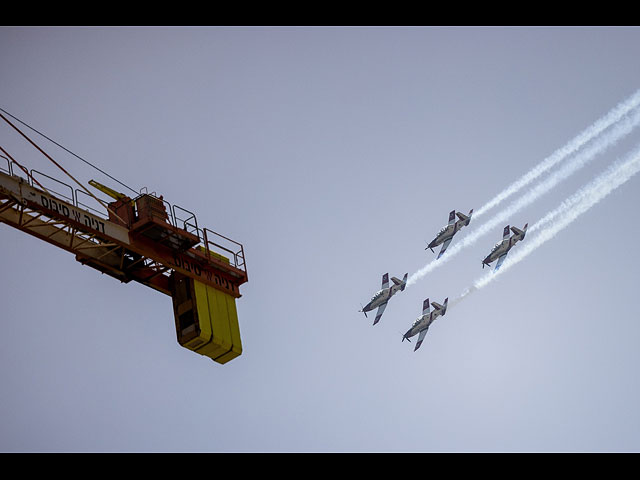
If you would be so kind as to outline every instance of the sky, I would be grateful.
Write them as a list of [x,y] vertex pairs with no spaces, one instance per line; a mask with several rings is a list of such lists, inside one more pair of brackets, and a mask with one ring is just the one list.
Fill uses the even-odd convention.
[[[467,297],[460,295],[487,273],[480,263],[502,236],[503,225],[533,225],[638,145],[640,132],[636,127],[562,180],[392,298],[378,325],[358,311],[380,287],[382,274],[414,276],[438,255],[424,248],[447,222],[449,211],[477,210],[640,89],[640,28],[625,27],[0,27],[0,107],[135,190],[143,188],[195,213],[199,224],[244,244],[248,277],[237,303],[243,355],[222,366],[177,344],[171,298],[138,283],[123,283],[75,261],[73,255],[1,223],[0,228],[0,308],[4,332],[0,337],[0,452],[635,452],[640,450],[639,305],[635,298],[639,271],[637,206],[640,202],[640,176],[630,178],[540,246]],[[21,163],[61,179],[65,176],[5,125],[0,127],[0,144]],[[431,326],[419,351],[401,337],[421,313],[424,298],[441,303],[448,296],[450,309]],[[30,137],[83,183],[93,178],[118,190],[119,185],[31,131]],[[565,165],[561,163],[456,234],[450,249]],[[532,232],[507,257],[536,239]]]

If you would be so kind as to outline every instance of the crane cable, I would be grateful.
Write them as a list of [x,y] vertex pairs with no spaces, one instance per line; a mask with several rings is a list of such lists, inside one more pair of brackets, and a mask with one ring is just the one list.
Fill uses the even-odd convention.
[[138,192],[110,175],[88,161],[66,148],[36,129],[26,123],[0,107],[0,111],[4,113],[20,123],[33,131],[51,142],[90,166],[114,181],[128,189],[137,195],[140,193]]
[[[108,211],[112,213],[121,221],[126,224],[126,222],[102,200],[98,198],[68,172],[57,162],[45,152],[20,130],[7,119],[4,115],[0,114],[0,117],[19,133],[40,152],[60,169],[85,191],[89,195],[101,204]],[[38,133],[44,136],[44,135],[34,129],[7,112],[3,109],[0,108],[0,110]],[[52,140],[45,136],[48,139],[54,143],[87,163],[100,171],[102,171],[85,160],[69,151]],[[135,192],[134,190],[127,186],[131,190]],[[111,177],[105,173],[107,176]]]
[[0,147],[0,151],[6,155],[6,157],[2,156],[2,158],[9,159],[19,167],[27,176],[29,178],[45,191],[45,192],[50,193],[44,186],[33,177],[25,167],[18,162],[1,146]]

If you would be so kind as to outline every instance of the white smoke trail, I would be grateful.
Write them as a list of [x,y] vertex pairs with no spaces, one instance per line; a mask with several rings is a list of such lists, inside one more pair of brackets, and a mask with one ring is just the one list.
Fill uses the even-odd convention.
[[472,288],[477,289],[482,288],[525,258],[535,250],[548,241],[612,192],[631,178],[640,171],[640,146],[638,146],[623,159],[614,164],[594,180],[580,189],[573,195],[565,200],[555,209],[551,211],[530,228],[535,231],[542,228],[541,232],[529,241],[523,241],[520,247],[507,257],[500,270],[486,274],[475,281]]
[[448,309],[455,307],[458,304],[470,294],[475,292],[478,288],[474,285],[472,285],[472,286],[465,289],[459,296],[455,298],[450,302],[449,303]]
[[626,100],[620,103],[604,116],[598,120],[574,138],[563,147],[557,150],[512,184],[505,189],[484,205],[477,210],[474,214],[477,219],[490,209],[498,205],[507,198],[526,186],[565,158],[574,153],[584,145],[597,136],[610,126],[619,121],[622,117],[635,108],[640,104],[640,90],[638,90]]
[[569,161],[559,169],[551,174],[547,178],[493,217],[448,249],[442,257],[427,264],[408,278],[407,286],[412,285],[439,266],[445,263],[456,255],[460,251],[469,246],[474,244],[478,239],[494,230],[496,226],[506,221],[521,209],[530,204],[549,191],[578,170],[583,167],[597,155],[615,144],[622,138],[630,133],[640,122],[640,110],[636,110],[631,116],[623,117],[613,128],[591,142],[586,148],[579,152]]

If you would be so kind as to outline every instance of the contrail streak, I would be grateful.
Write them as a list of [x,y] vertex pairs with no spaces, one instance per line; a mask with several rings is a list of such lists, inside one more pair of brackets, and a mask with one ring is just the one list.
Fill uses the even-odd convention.
[[563,147],[557,150],[508,187],[501,192],[475,212],[475,218],[479,217],[492,208],[496,206],[513,194],[520,190],[568,156],[574,153],[589,141],[597,136],[610,126],[619,121],[622,117],[635,108],[640,104],[640,90],[638,90],[626,100],[620,103],[609,112],[574,138]]
[[[506,258],[500,270],[484,275],[474,282],[472,290],[482,288],[525,258],[531,253],[545,243],[553,238],[561,231],[616,189],[630,179],[640,171],[640,144],[622,160],[615,163],[593,181],[584,186],[529,228],[534,231],[541,229],[540,233],[528,242],[523,242],[515,252]],[[460,296],[465,297],[468,292]]]
[[589,162],[598,154],[617,143],[620,139],[629,134],[640,122],[640,110],[636,110],[631,116],[623,116],[619,122],[611,129],[594,140],[586,147],[574,155],[572,159],[556,171],[551,174],[543,181],[513,202],[507,207],[448,249],[442,257],[429,263],[408,278],[407,286],[412,285],[439,266],[455,256],[461,250],[475,243],[478,239],[492,231],[498,225],[508,220],[517,212],[549,191]]

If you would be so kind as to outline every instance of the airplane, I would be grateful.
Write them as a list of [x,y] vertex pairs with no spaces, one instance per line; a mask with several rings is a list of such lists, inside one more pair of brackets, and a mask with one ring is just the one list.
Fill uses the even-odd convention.
[[[433,252],[433,248],[441,244],[442,246],[437,258],[438,259],[442,256],[451,242],[454,235],[463,227],[469,224],[473,212],[472,208],[467,216],[454,210],[450,212],[449,217],[448,225],[442,228],[434,239],[429,244],[425,249],[429,248]],[[458,216],[459,220],[455,220],[456,215]]]
[[431,306],[433,306],[434,310],[430,312],[429,300],[428,298],[423,301],[423,310],[422,315],[415,320],[411,328],[403,335],[402,342],[406,339],[410,342],[410,337],[418,334],[418,340],[414,349],[415,352],[421,345],[427,332],[429,327],[435,320],[438,316],[445,315],[448,303],[448,296],[444,301],[443,306],[435,302],[431,302]]
[[389,283],[389,278],[388,273],[385,273],[382,278],[382,289],[373,296],[370,302],[359,311],[364,313],[367,318],[366,312],[378,308],[373,325],[377,324],[381,317],[387,305],[387,303],[394,294],[398,291],[402,291],[405,289],[408,275],[408,273],[405,273],[402,281],[393,276],[391,279],[394,283],[390,288]]
[[494,272],[499,269],[511,248],[519,241],[524,240],[528,224],[527,222],[522,230],[515,227],[511,227],[511,231],[515,234],[510,237],[510,229],[509,225],[505,226],[503,233],[503,240],[495,245],[488,256],[482,261],[483,268],[497,259],[498,261],[494,270]]

